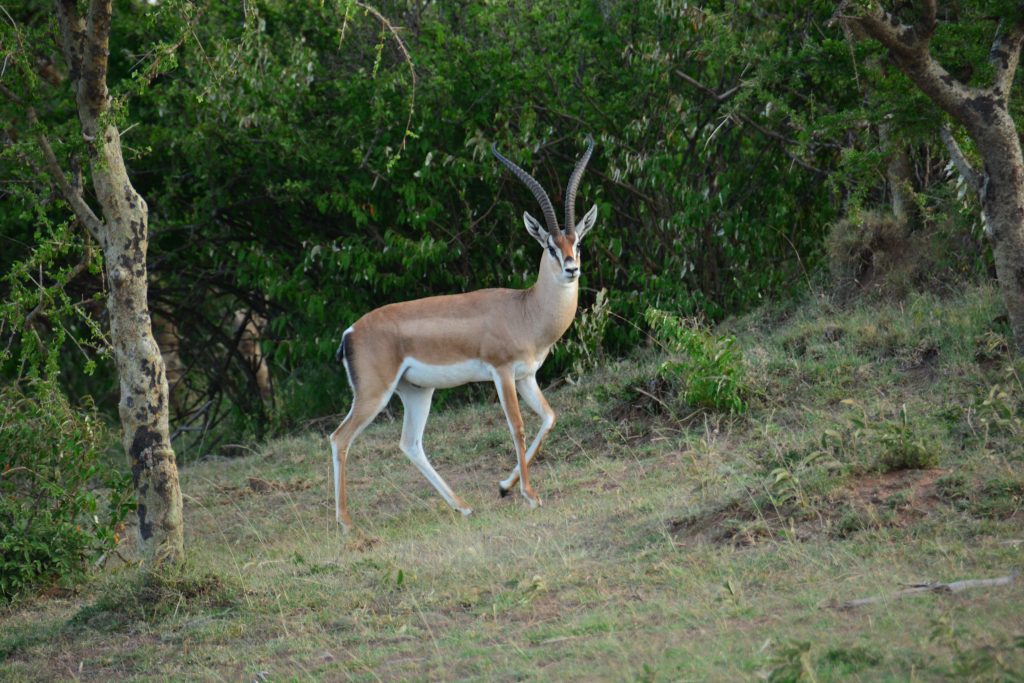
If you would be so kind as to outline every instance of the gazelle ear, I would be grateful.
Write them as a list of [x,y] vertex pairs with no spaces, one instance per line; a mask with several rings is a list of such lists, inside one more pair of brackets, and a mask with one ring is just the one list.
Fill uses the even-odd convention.
[[591,208],[577,225],[575,229],[577,237],[577,241],[582,239],[585,235],[595,224],[597,216],[597,206],[595,203]]
[[532,216],[528,212],[524,212],[523,217],[525,226],[528,232],[542,247],[546,247],[548,242],[548,231]]

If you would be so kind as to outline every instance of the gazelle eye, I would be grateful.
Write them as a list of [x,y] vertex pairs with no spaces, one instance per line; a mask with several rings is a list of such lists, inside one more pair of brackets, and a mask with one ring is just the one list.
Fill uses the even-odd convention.
[[555,250],[554,247],[549,245],[547,248],[549,252],[553,257],[557,258],[557,255]]

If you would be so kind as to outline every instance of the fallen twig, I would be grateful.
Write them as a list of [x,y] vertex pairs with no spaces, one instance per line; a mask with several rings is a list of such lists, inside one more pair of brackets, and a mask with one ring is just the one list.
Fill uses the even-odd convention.
[[963,580],[947,583],[931,583],[913,584],[909,588],[891,593],[848,601],[839,605],[839,609],[846,609],[927,593],[947,593],[952,594],[975,588],[1010,585],[1014,582],[1019,575],[1019,571],[1015,571],[1009,575],[991,579],[973,579]]

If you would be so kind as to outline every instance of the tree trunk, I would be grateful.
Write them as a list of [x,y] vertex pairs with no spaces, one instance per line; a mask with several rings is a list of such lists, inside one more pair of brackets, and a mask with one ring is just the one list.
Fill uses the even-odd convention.
[[[883,149],[887,150],[889,155],[886,165],[885,175],[890,197],[890,205],[894,216],[901,227],[905,237],[918,227],[919,220],[918,207],[915,199],[914,178],[907,145],[894,134],[893,125],[890,121],[882,121],[879,126],[879,136]],[[888,75],[890,66],[886,61],[873,56],[868,62],[871,67],[879,69],[884,77]]]
[[905,143],[893,142],[892,152],[886,168],[886,177],[890,192],[891,200],[891,208],[896,219],[902,226],[905,234],[909,233],[917,226],[917,206],[914,195],[913,182],[913,172]]
[[111,333],[120,383],[119,413],[123,432],[122,442],[129,457],[138,501],[137,511],[140,534],[147,558],[157,564],[182,559],[183,550],[182,502],[174,453],[169,440],[167,385],[164,364],[153,335],[148,303],[146,256],[148,244],[148,206],[130,184],[122,159],[119,134],[114,126],[107,126],[97,147],[98,155],[92,164],[94,188],[103,210],[105,230],[101,234],[109,288],[108,307]]
[[132,186],[124,163],[118,129],[109,122],[110,100],[106,85],[112,0],[91,0],[87,22],[78,13],[76,0],[59,0],[57,6],[63,43],[82,130],[89,149],[93,186],[103,213],[100,221],[80,198],[72,204],[103,249],[109,294],[108,301],[111,334],[120,384],[119,412],[123,434],[122,443],[130,459],[137,498],[138,525],[145,561],[155,565],[183,560],[182,502],[175,459],[169,438],[167,388],[164,364],[153,336],[149,309],[146,257],[148,242],[148,207]]
[[1024,158],[1019,139],[1009,113],[1004,109],[994,109],[993,124],[979,131],[969,131],[984,161],[984,176],[987,180],[980,190],[987,232],[991,240],[996,271],[1004,299],[1018,354],[1024,355]]
[[[967,86],[951,75],[931,54],[930,41],[938,22],[937,0],[920,0],[920,19],[913,26],[902,23],[898,17],[872,2],[853,16],[843,16],[844,1],[834,17],[851,27],[858,38],[866,36],[877,40],[888,49],[893,63],[938,106],[965,127],[983,159],[983,174],[976,174],[962,156],[954,158],[965,177],[971,177],[980,198],[992,245],[998,280],[1012,329],[1016,353],[1024,356],[1024,159],[1013,119],[1008,110],[1009,96],[1024,41],[1024,19],[1019,17],[1007,26],[1000,23],[989,57],[994,73],[993,83],[987,88]],[[943,136],[948,148],[956,145],[946,131]]]

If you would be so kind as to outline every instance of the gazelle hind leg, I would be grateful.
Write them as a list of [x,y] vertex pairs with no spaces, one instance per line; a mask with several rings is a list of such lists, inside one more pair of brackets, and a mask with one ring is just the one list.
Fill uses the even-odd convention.
[[356,393],[353,399],[353,405],[346,417],[340,425],[330,436],[332,456],[336,505],[336,519],[346,532],[352,529],[353,525],[347,509],[346,480],[346,463],[348,451],[356,437],[368,426],[387,403],[392,392],[388,391],[383,397],[378,396],[375,401],[365,400],[362,393]]
[[[530,376],[516,382],[519,393],[533,412],[542,418],[542,423],[538,432],[525,455],[525,460],[527,467],[539,450],[544,440],[553,427],[556,421],[556,417],[542,393],[537,383],[535,376]],[[499,492],[502,497],[507,496],[520,477],[520,467],[518,463],[512,472],[506,479],[499,482]]]
[[431,465],[423,448],[422,439],[430,408],[434,388],[424,388],[400,381],[397,391],[403,403],[404,408],[403,429],[400,444],[402,451],[451,507],[467,517],[473,511],[462,499],[457,496]]
[[502,407],[504,411],[513,440],[517,455],[519,475],[520,491],[529,504],[531,508],[541,505],[541,501],[533,489],[529,482],[523,422],[516,393],[514,376],[508,368],[496,369],[494,379]]

